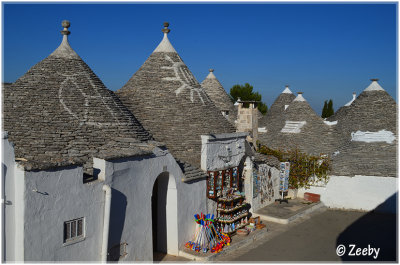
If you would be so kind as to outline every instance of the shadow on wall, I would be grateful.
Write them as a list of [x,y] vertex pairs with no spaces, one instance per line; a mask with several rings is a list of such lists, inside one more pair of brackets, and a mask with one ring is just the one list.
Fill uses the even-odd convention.
[[110,227],[108,244],[109,248],[108,261],[118,261],[121,255],[125,251],[121,251],[121,248],[126,248],[122,241],[121,243],[122,234],[124,226],[126,212],[127,200],[126,196],[118,190],[112,188],[111,191],[112,198],[111,202],[110,223]]
[[[3,221],[2,234],[5,235],[6,231],[5,229],[6,225],[5,214],[5,209],[6,205],[11,205],[12,203],[8,201],[7,200],[5,193],[5,185],[6,181],[5,180],[7,172],[7,167],[3,162],[2,165],[2,175],[1,175],[3,179],[2,180],[2,189],[1,194],[3,199],[4,197],[4,206],[2,206],[1,213],[1,217]],[[3,247],[2,264],[6,259],[6,237],[4,236],[2,238],[2,242],[1,242]]]
[[[343,250],[343,247],[338,247],[341,245],[345,247],[345,251],[343,256],[341,256],[342,261],[398,261],[397,246],[397,227],[396,223],[397,219],[397,210],[393,211],[394,213],[381,213],[382,209],[392,209],[394,207],[397,209],[397,193],[395,193],[383,203],[374,210],[367,213],[353,223],[342,232],[338,237],[336,243],[337,250]],[[379,253],[377,251],[379,247]]]

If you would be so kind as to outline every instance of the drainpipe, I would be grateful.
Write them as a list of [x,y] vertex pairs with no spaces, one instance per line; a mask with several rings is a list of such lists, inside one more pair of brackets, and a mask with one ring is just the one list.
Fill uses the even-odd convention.
[[103,185],[102,190],[105,191],[105,202],[103,222],[103,236],[102,241],[101,258],[101,262],[106,264],[107,260],[107,249],[108,245],[109,227],[110,218],[111,198],[111,188],[107,185]]

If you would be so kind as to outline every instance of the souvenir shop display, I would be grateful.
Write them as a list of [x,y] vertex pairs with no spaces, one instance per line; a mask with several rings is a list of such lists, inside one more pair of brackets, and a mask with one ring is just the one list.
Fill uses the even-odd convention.
[[215,171],[208,171],[207,184],[207,198],[214,199],[225,196],[229,189],[238,190],[239,184],[239,180],[238,167]]
[[231,241],[230,237],[226,234],[218,231],[218,230],[214,225],[214,215],[209,214],[205,215],[202,212],[199,216],[199,214],[194,215],[196,223],[196,229],[193,241],[190,241],[185,244],[185,247],[197,252],[201,252],[201,251],[205,253],[209,251],[213,252],[220,252],[225,245],[229,246]]
[[288,203],[288,200],[284,198],[284,194],[288,192],[289,180],[290,167],[290,163],[288,162],[281,162],[280,165],[280,170],[279,177],[280,175],[279,190],[280,194],[281,192],[281,197],[280,199],[276,199],[275,201],[279,201],[280,203],[284,202]]
[[227,190],[227,194],[225,196],[218,198],[217,203],[217,216],[216,220],[217,224],[217,228],[221,231],[227,234],[235,233],[239,229],[247,225],[248,224],[249,206],[245,201],[245,197],[238,192],[233,192],[233,188],[229,190]]

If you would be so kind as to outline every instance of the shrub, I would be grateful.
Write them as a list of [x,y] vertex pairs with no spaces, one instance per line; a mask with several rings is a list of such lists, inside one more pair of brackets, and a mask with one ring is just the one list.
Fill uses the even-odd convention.
[[303,152],[296,148],[289,150],[272,149],[266,146],[260,146],[259,152],[266,155],[270,155],[274,156],[281,162],[290,162],[289,187],[293,189],[304,188],[308,188],[313,185],[323,182],[322,183],[326,184],[329,179],[328,175],[331,170],[331,161],[329,156],[325,155],[315,156],[309,155]]

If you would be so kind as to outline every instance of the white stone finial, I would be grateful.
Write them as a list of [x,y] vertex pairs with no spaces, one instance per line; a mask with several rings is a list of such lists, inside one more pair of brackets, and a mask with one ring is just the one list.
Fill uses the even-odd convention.
[[209,73],[207,77],[205,78],[212,79],[216,79],[215,75],[213,74],[214,70],[215,69],[209,69]]
[[168,36],[167,36],[170,31],[169,27],[168,29],[169,24],[168,22],[164,22],[164,29],[162,29],[163,34],[164,32],[164,37],[163,39],[153,52],[171,52],[176,53],[176,51],[171,44],[168,39]]
[[293,94],[291,90],[289,89],[289,85],[286,85],[284,91],[281,93],[289,94]]
[[303,92],[298,92],[298,96],[293,100],[296,101],[306,101],[304,97],[302,96]]
[[169,27],[169,23],[168,22],[164,22],[163,26],[164,24],[164,29],[162,29],[162,31],[164,34],[168,34],[170,31],[171,30],[167,27]]
[[369,80],[371,80],[371,84],[363,91],[384,91],[384,89],[379,85],[377,81],[380,79],[374,78]]
[[71,32],[67,29],[70,27],[70,22],[67,20],[63,20],[62,23],[62,27],[64,27],[64,28],[61,32],[62,35],[69,35],[70,33]]
[[63,39],[60,45],[50,56],[57,57],[67,58],[72,59],[80,59],[80,58],[76,53],[70,46],[68,40],[68,36],[71,32],[67,29],[70,27],[70,23],[68,20],[64,20],[63,22],[62,20],[62,25],[64,28],[61,32],[62,36],[63,34]]

